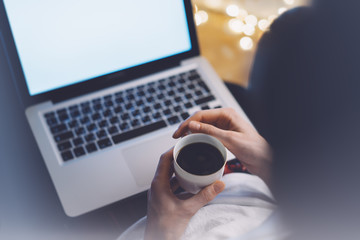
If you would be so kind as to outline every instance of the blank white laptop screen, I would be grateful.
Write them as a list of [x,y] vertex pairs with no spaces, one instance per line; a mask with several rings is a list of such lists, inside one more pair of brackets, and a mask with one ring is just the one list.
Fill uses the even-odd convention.
[[93,78],[187,51],[191,49],[191,44],[183,0],[52,0],[4,0],[5,6],[30,95],[35,95],[80,82]]

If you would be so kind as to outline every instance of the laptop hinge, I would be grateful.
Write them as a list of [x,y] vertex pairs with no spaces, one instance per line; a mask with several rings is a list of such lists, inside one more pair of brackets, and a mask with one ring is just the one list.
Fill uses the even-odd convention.
[[[154,67],[145,65],[137,67],[133,69],[125,70],[124,72],[120,72],[95,79],[89,81],[81,84],[74,85],[55,93],[51,97],[51,101],[55,104],[63,102],[71,99],[77,97],[114,86],[119,84],[126,83],[133,80],[168,69],[176,67],[181,66],[181,61],[174,62],[173,60],[168,62],[163,62],[161,67]],[[99,86],[98,82],[101,82],[101,86]],[[156,72],[153,71],[157,68]],[[94,83],[89,82],[93,81]]]

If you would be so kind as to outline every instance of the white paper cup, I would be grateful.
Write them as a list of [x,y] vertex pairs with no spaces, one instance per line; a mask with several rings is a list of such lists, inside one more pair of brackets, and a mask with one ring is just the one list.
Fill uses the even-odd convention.
[[[173,151],[174,163],[174,167],[175,175],[178,181],[180,186],[185,190],[190,193],[196,194],[203,188],[211,184],[217,180],[220,180],[223,174],[225,165],[226,164],[227,154],[226,148],[223,145],[219,140],[209,135],[198,133],[200,134],[191,134],[186,136],[179,141],[175,146]],[[219,150],[222,155],[224,163],[222,167],[214,173],[207,175],[195,175],[186,171],[180,167],[177,161],[177,157],[179,154],[181,149],[188,145],[193,143],[206,143],[211,145],[215,147]]]

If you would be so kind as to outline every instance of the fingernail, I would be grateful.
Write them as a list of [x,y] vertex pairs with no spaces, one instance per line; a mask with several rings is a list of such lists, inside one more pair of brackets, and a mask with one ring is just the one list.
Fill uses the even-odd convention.
[[219,181],[215,182],[214,186],[213,186],[216,193],[218,193],[222,192],[225,186],[225,185],[222,181]]
[[200,124],[196,122],[191,121],[189,124],[190,129],[195,130],[199,130],[200,128]]

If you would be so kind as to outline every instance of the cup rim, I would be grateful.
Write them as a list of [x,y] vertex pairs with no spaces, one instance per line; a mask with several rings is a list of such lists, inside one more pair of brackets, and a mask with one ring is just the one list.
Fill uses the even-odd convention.
[[[195,134],[190,134],[182,138],[176,144],[174,148],[173,155],[175,167],[176,167],[184,173],[196,178],[208,177],[214,175],[215,175],[221,170],[222,170],[226,163],[227,156],[227,152],[225,147],[222,143],[221,141],[220,141],[216,138],[210,135],[201,133],[193,133]],[[220,168],[216,171],[210,174],[204,175],[198,175],[188,172],[181,167],[177,162],[177,156],[179,155],[176,153],[181,151],[175,151],[176,147],[184,139],[191,137],[195,137],[193,136],[203,136],[209,138],[210,138],[219,144],[223,149],[219,149],[218,146],[214,146],[214,145],[208,142],[204,141],[197,141],[201,143],[201,142],[209,144],[215,147],[219,150],[223,157],[224,162],[221,168]],[[183,146],[184,147],[190,144],[192,143],[190,143]]]

